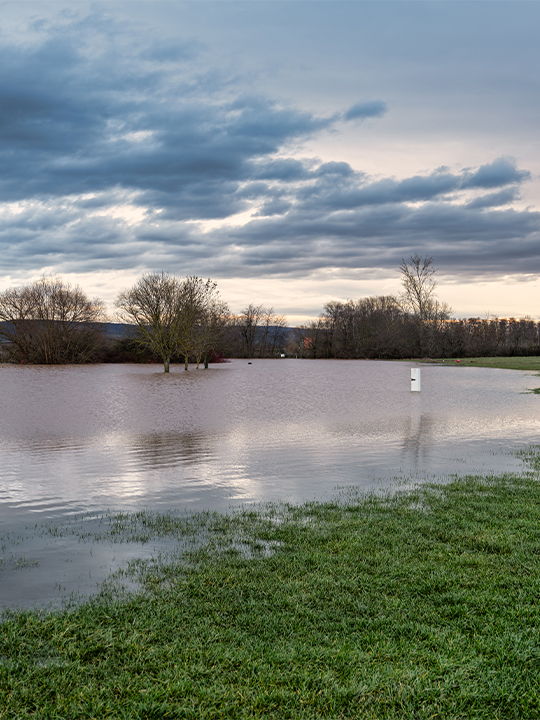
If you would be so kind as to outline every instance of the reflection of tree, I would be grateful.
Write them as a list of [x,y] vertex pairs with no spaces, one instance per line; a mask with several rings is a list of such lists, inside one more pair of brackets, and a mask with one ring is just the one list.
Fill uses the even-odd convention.
[[211,447],[211,436],[207,433],[170,433],[166,434],[156,433],[134,435],[130,439],[130,451],[137,456],[138,461],[144,466],[157,467],[169,467],[181,464],[193,465],[207,460],[212,456]]
[[403,427],[404,431],[403,444],[403,455],[417,466],[428,455],[433,443],[435,420],[431,415],[423,413],[415,417],[409,416],[404,422]]

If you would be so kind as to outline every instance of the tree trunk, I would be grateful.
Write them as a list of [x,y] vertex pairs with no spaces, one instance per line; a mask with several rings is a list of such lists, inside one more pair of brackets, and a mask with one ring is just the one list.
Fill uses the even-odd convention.
[[167,373],[169,372],[169,366],[170,362],[169,358],[167,358],[163,360],[164,364],[164,372]]
[[204,368],[207,369],[208,369],[209,365],[208,358],[208,353],[205,353],[204,358]]
[[187,355],[186,355],[184,359],[185,359],[185,371],[188,371],[188,361],[189,359]]

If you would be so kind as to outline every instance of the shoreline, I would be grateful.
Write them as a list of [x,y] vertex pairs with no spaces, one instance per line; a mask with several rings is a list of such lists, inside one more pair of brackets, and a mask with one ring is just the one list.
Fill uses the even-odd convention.
[[121,574],[96,598],[58,613],[8,612],[0,629],[0,688],[5,695],[4,717],[115,717],[265,718],[536,717],[539,709],[540,613],[536,602],[540,585],[540,482],[540,448],[531,448],[525,456],[529,469],[519,474],[465,477],[446,484],[433,483],[377,495],[350,492],[338,502],[309,502],[302,505],[270,505],[229,515],[203,514],[175,525],[170,516],[148,513],[126,514],[112,530],[125,536],[176,534],[177,538],[203,537],[204,543],[186,544],[175,557],[131,563],[123,574],[142,588],[138,594],[121,594]]
[[414,362],[422,364],[435,364],[443,366],[478,367],[500,369],[510,369],[536,372],[540,373],[540,357],[534,356],[516,356],[514,357],[486,357],[464,358],[426,359],[411,359],[410,362]]

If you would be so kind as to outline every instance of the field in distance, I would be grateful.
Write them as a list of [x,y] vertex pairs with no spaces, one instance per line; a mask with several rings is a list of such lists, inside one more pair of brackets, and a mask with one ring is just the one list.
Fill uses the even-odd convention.
[[540,356],[516,356],[514,357],[489,357],[461,358],[457,359],[453,358],[439,359],[420,360],[417,362],[438,363],[452,365],[486,367],[532,371],[540,372]]

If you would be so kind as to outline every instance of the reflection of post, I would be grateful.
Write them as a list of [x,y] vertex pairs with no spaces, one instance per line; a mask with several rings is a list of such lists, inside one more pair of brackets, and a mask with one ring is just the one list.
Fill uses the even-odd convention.
[[[406,466],[416,470],[431,464],[431,454],[435,447],[434,439],[437,424],[435,418],[429,414],[412,412],[403,427],[404,432],[403,445],[402,462],[405,462]],[[410,407],[416,410],[420,410],[420,403],[412,402]]]
[[421,390],[421,383],[420,368],[411,368],[411,391],[420,392]]

